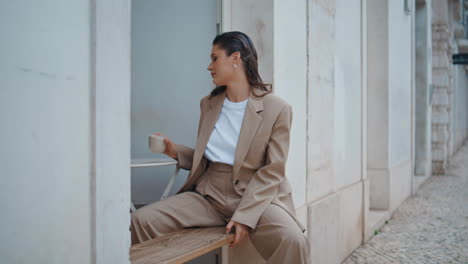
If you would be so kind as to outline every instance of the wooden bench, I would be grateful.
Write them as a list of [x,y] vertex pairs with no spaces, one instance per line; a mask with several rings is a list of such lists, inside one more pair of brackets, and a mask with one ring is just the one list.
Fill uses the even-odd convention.
[[185,229],[162,236],[158,238],[142,242],[131,247],[130,252],[130,259],[132,264],[151,264],[162,263],[166,264],[173,263],[184,263],[195,258],[228,244],[234,240],[234,233],[225,234],[225,226],[222,227],[198,228],[191,228]]
[[[145,241],[131,247],[130,252],[130,259],[133,264],[172,263],[184,263],[230,243],[234,240],[234,234],[225,234],[225,226],[221,227],[199,228],[191,228],[185,229],[168,234],[155,239]],[[175,179],[180,169],[176,161],[168,159],[133,159],[131,163],[131,168],[150,167],[154,167],[170,165],[176,165],[175,171],[171,177],[160,200],[166,199],[175,182]],[[131,202],[131,212],[135,211],[136,207]]]

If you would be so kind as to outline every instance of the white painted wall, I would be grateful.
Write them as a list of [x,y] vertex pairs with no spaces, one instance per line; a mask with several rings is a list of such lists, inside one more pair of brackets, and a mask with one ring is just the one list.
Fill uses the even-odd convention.
[[0,154],[1,179],[0,190],[0,207],[2,211],[0,237],[0,254],[2,263],[90,263],[91,259],[90,149],[90,1],[19,0],[2,3],[0,10],[0,33],[2,37],[0,53],[0,118],[3,124],[0,134],[2,148]]
[[129,263],[130,233],[130,126],[130,0],[95,0],[93,8],[93,37],[92,41],[94,49],[92,53],[91,73],[93,71],[92,90],[92,122],[93,168],[92,172],[94,181],[91,185],[93,201],[92,207],[93,213],[92,217],[93,223],[92,232],[94,236],[92,240],[93,256],[92,263]]

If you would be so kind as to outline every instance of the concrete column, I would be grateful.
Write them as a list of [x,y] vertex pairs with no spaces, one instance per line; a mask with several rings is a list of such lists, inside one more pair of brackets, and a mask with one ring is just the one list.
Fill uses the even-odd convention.
[[93,250],[91,263],[125,263],[129,259],[130,237],[130,178],[131,174],[129,165],[130,157],[130,93],[131,85],[130,56],[131,2],[127,0],[110,1],[106,0],[93,0],[92,11],[92,48],[91,55],[92,63],[91,102],[92,166],[91,175],[93,181],[91,185],[92,197],[92,207],[91,228],[93,235],[91,245]]
[[367,106],[367,171],[370,184],[370,209],[385,210],[389,208],[390,199],[389,144],[389,72],[388,68],[389,64],[389,57],[388,4],[388,0],[367,1],[367,19],[368,23],[367,32],[367,83],[368,87]]
[[432,57],[431,26],[431,7],[430,1],[422,0],[416,1],[415,38],[415,42],[416,62],[415,66],[416,72],[415,111],[415,140],[414,144],[415,148],[415,162],[414,175],[427,176],[431,174],[431,118],[431,94],[432,70],[431,65]]

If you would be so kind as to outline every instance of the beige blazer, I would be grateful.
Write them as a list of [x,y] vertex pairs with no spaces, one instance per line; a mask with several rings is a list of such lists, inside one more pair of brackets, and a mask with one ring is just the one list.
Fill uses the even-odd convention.
[[[254,229],[267,206],[271,203],[277,204],[290,214],[304,233],[305,228],[296,217],[295,208],[291,193],[292,189],[285,175],[285,167],[288,155],[292,117],[292,106],[276,95],[269,94],[261,98],[253,97],[252,92],[247,104],[245,114],[241,128],[233,166],[233,183],[235,191],[243,197],[233,215],[232,220],[246,225]],[[222,108],[226,93],[225,91],[213,97],[205,96],[200,102],[201,113],[199,121],[198,134],[195,149],[176,143],[176,149],[178,153],[178,164],[182,168],[190,171],[188,178],[177,194],[187,191],[193,191],[196,185],[207,166],[208,162],[204,154],[208,142]]]

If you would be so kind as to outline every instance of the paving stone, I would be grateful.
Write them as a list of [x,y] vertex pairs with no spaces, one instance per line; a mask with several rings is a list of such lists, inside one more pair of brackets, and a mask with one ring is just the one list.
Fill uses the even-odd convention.
[[343,263],[347,264],[358,263],[381,264],[390,263],[407,264],[448,264],[457,263],[468,264],[468,142],[452,157],[446,175],[442,176],[433,176],[427,180],[415,194],[409,198],[397,209],[388,223],[383,226],[378,234],[373,237],[365,244],[354,251]]

